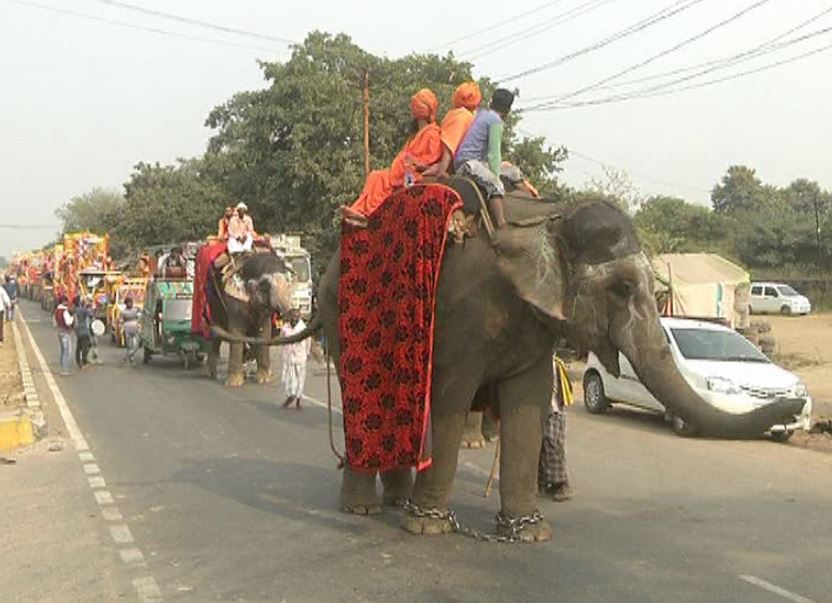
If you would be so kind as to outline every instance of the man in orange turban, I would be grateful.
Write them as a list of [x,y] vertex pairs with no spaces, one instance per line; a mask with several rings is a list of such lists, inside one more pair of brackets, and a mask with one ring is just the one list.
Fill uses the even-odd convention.
[[395,188],[405,185],[409,186],[420,180],[425,174],[435,170],[435,166],[443,157],[444,148],[439,127],[436,123],[436,115],[439,103],[434,93],[426,88],[418,91],[411,99],[412,135],[387,170],[375,170],[368,175],[361,195],[350,207],[342,209],[342,214],[352,223],[359,224],[382,204]]
[[453,102],[454,108],[449,110],[441,124],[442,140],[448,152],[440,165],[439,174],[444,175],[447,171],[451,160],[474,119],[474,113],[480,105],[482,97],[478,84],[472,81],[459,85],[453,95]]

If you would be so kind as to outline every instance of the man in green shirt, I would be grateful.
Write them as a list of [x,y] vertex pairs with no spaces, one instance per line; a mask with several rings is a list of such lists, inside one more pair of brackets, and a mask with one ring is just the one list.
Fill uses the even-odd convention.
[[489,109],[479,110],[457,151],[454,161],[456,174],[470,178],[484,190],[487,196],[490,209],[498,229],[506,224],[506,220],[502,202],[506,191],[500,179],[502,156],[501,152],[504,120],[510,111],[514,98],[512,93],[505,89],[497,89],[493,94]]

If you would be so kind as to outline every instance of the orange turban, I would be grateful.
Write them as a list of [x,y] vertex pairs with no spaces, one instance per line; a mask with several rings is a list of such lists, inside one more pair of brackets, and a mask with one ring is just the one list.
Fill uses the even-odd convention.
[[478,108],[481,102],[482,96],[478,84],[473,81],[463,83],[457,87],[453,95],[453,104],[455,108],[464,107],[472,111]]
[[411,114],[414,119],[424,119],[432,122],[435,121],[436,114],[438,110],[438,99],[432,91],[424,87],[416,93],[411,99]]

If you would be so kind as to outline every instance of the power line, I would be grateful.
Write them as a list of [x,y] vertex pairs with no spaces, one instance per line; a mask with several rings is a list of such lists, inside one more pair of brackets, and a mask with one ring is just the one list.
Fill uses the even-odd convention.
[[262,40],[267,41],[290,44],[295,44],[295,41],[283,38],[246,30],[229,27],[217,24],[194,19],[170,13],[154,10],[131,4],[114,0],[87,0],[89,1],[124,9],[148,15],[201,27],[211,29],[217,31],[245,36]]
[[707,36],[716,31],[736,21],[756,9],[767,4],[772,0],[758,0],[744,9],[692,36],[660,52],[655,54],[640,62],[574,91],[558,96],[548,103],[544,103],[530,107],[529,110],[539,109],[551,104],[571,98],[600,87],[607,83],[647,65]]
[[591,0],[535,25],[497,39],[465,52],[460,55],[471,61],[492,54],[497,51],[524,41],[530,38],[550,30],[558,26],[575,19],[615,0]]
[[39,9],[53,13],[75,17],[81,19],[109,24],[131,29],[154,33],[167,36],[220,45],[272,53],[276,52],[275,48],[256,46],[208,38],[146,26],[142,26],[127,22],[109,19],[75,11],[63,9],[25,0],[2,0],[10,3]]
[[510,75],[499,78],[496,81],[506,82],[522,78],[558,66],[582,56],[640,32],[656,24],[664,21],[706,0],[677,0],[659,11],[636,23],[591,45],[535,67]]
[[505,19],[486,27],[474,31],[440,45],[434,47],[427,50],[428,53],[448,48],[460,42],[505,26],[506,25],[537,13],[564,0],[550,0],[530,10],[515,16],[509,19]]
[[58,225],[30,224],[0,224],[0,229],[9,229],[32,230],[52,230],[62,228]]
[[688,90],[696,89],[738,79],[766,71],[804,59],[827,51],[832,49],[832,43],[795,56],[759,67],[718,78],[684,86],[669,90],[662,90],[651,93],[637,93],[623,94],[606,98],[582,101],[561,105],[555,105],[537,110],[546,111],[606,104],[640,98],[648,98],[668,95]]

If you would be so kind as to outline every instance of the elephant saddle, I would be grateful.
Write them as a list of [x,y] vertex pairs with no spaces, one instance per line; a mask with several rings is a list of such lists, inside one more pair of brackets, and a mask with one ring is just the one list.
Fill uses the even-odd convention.
[[445,185],[429,183],[395,191],[370,215],[365,229],[343,223],[341,246],[341,273],[339,285],[339,330],[341,345],[340,367],[347,462],[355,470],[382,471],[403,467],[428,468],[431,462],[430,417],[435,294],[452,214],[463,205],[459,193]]

